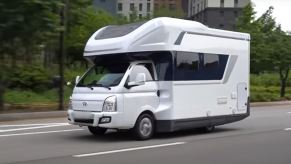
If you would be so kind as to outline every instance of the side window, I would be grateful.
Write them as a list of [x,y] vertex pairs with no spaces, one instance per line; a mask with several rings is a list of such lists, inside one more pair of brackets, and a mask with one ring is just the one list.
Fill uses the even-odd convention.
[[137,64],[139,65],[135,65],[133,68],[129,77],[129,81],[132,82],[130,81],[135,81],[136,78],[138,73],[145,73],[146,77],[146,81],[152,81],[153,79],[153,78],[149,70],[146,66],[145,64]]
[[175,80],[187,81],[188,80],[220,80],[224,77],[223,76],[226,66],[228,58],[228,55],[208,54],[201,53],[185,52],[178,52],[176,56],[175,66],[174,77]]
[[197,78],[199,75],[199,67],[201,67],[200,58],[201,56],[197,53],[182,52],[178,52],[178,54],[176,58],[175,76],[175,80],[192,80],[197,79]]
[[202,72],[205,76],[200,79],[202,80],[218,80],[220,79],[218,74],[219,66],[219,55],[213,54],[204,54],[203,63],[203,67]]

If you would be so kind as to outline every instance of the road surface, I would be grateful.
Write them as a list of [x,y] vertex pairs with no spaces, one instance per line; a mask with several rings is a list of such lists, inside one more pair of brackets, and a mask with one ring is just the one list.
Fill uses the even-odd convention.
[[130,134],[125,132],[116,132],[112,131],[101,137],[95,137],[90,134],[87,129],[76,126],[68,125],[65,119],[48,119],[10,122],[4,122],[0,123],[0,163],[39,164],[59,164],[63,163],[76,164],[145,164],[153,163],[166,164],[196,164],[291,164],[291,106],[274,106],[272,107],[253,107],[249,118],[239,122],[217,127],[214,132],[205,134],[195,130],[191,130],[172,133],[158,134],[153,139],[146,141],[137,141],[133,140]]

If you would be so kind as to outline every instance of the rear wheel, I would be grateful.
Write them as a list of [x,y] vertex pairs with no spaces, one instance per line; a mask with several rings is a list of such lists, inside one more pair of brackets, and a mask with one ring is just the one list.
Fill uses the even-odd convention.
[[205,126],[207,127],[203,127],[201,128],[202,132],[207,133],[213,132],[215,130],[215,126]]
[[93,135],[98,136],[105,134],[105,133],[107,129],[103,128],[97,127],[88,126],[89,131],[93,134]]
[[136,123],[133,129],[133,133],[136,138],[136,139],[141,140],[145,140],[149,139],[153,136],[154,132],[154,121],[153,117],[149,114],[144,114],[140,115],[136,122]]

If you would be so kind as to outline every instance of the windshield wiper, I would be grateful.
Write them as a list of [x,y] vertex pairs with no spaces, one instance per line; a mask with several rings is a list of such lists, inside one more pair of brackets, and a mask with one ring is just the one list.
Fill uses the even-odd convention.
[[99,87],[103,87],[108,89],[110,90],[112,89],[108,86],[102,85],[104,84],[98,84],[97,82],[96,86]]
[[106,88],[110,90],[111,90],[111,88],[102,84],[90,84],[85,87],[87,87],[93,90],[94,88],[92,87],[101,87]]

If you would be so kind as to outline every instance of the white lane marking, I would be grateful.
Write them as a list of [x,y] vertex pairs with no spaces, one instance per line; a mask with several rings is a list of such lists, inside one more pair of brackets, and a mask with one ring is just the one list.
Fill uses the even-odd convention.
[[286,112],[289,114],[291,114],[291,112]]
[[25,133],[10,134],[8,134],[0,135],[0,137],[4,137],[17,136],[34,135],[32,134],[41,134],[56,133],[65,132],[80,131],[85,129],[68,129],[70,130],[65,130],[51,131],[39,132]]
[[92,156],[96,156],[100,155],[116,153],[123,152],[134,151],[136,150],[149,149],[161,147],[171,146],[184,144],[187,142],[174,142],[176,143],[172,143],[156,145],[140,147],[130,148],[124,149],[120,149],[116,150],[108,151],[93,153],[84,154],[74,155],[72,156],[78,158]]
[[291,129],[291,128],[286,128],[283,130],[290,131]]
[[69,123],[41,123],[39,124],[18,124],[12,125],[14,124],[6,125],[0,125],[0,128],[13,127],[24,127],[33,126],[37,126],[52,125],[67,124]]
[[70,124],[66,123],[62,123],[64,124],[49,125],[40,126],[32,127],[20,128],[12,129],[0,130],[0,133],[7,132],[17,131],[28,130],[36,129],[47,128],[54,127],[63,126],[67,126]]

